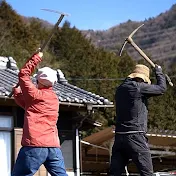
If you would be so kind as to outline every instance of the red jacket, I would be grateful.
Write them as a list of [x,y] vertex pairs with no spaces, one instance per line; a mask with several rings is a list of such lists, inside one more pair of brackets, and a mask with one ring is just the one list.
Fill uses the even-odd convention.
[[19,82],[20,88],[14,88],[14,96],[16,103],[20,106],[25,110],[22,141],[21,143],[23,147],[24,146],[47,147],[60,147],[60,143],[58,135],[58,132],[56,124],[58,119],[59,106],[59,102],[57,97],[52,88],[53,87],[39,89],[31,82],[30,76],[41,59],[38,55],[34,55],[33,57],[29,59],[19,73]]

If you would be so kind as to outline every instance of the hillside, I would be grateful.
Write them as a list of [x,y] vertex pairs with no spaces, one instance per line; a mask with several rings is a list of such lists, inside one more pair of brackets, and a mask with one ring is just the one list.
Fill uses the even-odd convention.
[[[135,34],[133,38],[136,44],[138,44],[140,48],[144,50],[152,60],[159,60],[165,63],[171,63],[176,62],[176,51],[175,53],[176,45],[176,4],[171,7],[171,9],[161,14],[154,18],[150,18],[144,21],[138,22],[132,21],[128,21],[119,25],[113,27],[105,31],[92,31],[94,30],[83,31],[83,33],[86,37],[91,38],[93,42],[96,46],[101,47],[114,52],[118,54],[119,50],[125,39],[135,28],[144,23],[144,26]],[[141,59],[141,57],[129,44],[126,48],[128,53],[132,58],[137,59]]]
[[[96,47],[82,35],[82,32],[88,37],[92,37],[93,41],[96,46],[104,46],[104,48],[113,51],[118,52],[118,49],[122,44],[124,40],[141,22],[135,22],[129,21],[127,22],[112,28],[106,31],[81,31],[71,26],[70,22],[65,22],[60,30],[57,30],[47,47],[45,48],[43,60],[40,65],[40,67],[47,66],[56,69],[61,69],[70,83],[78,87],[107,98],[112,101],[114,100],[115,87],[120,84],[123,78],[130,73],[134,67],[135,63],[128,54],[125,53],[121,58],[111,52],[108,52],[101,48]],[[39,19],[33,18],[27,20],[13,10],[13,8],[4,1],[0,1],[0,35],[1,43],[0,52],[1,56],[12,56],[18,64],[19,69],[24,63],[48,37],[52,29],[48,25],[46,22]],[[149,19],[145,21],[145,25],[137,34],[134,39],[142,47],[146,50],[152,48],[149,46],[155,46],[151,49],[156,49],[158,54],[162,55],[162,52],[158,50],[154,44],[157,44],[165,49],[163,53],[165,55],[174,53],[175,24],[174,5],[171,10],[153,19]],[[176,130],[176,114],[175,87],[168,87],[168,91],[165,95],[153,98],[149,104],[149,128],[155,128],[171,130]],[[106,126],[112,125],[115,115],[115,109],[107,110],[100,113],[95,112],[93,116],[94,120],[97,120]],[[176,75],[176,65],[172,64],[173,67],[169,70],[169,75]],[[172,77],[172,81],[176,86],[176,81],[175,77]],[[171,46],[173,52],[168,51]],[[171,38],[167,38],[168,35]]]
[[[176,3],[167,11],[161,14],[154,18],[150,18],[144,21],[140,21],[140,22],[128,20],[127,22],[122,23],[107,30],[101,31],[88,30],[86,31],[81,31],[86,37],[91,39],[93,44],[97,47],[102,47],[107,50],[114,52],[117,54],[119,53],[119,50],[125,39],[133,30],[142,24],[145,25],[135,34],[133,38],[135,43],[154,61],[160,60],[161,63],[165,65],[169,65],[176,61],[176,51],[175,53],[176,45],[176,7]],[[43,27],[51,28],[53,25],[46,21],[40,19],[34,18],[30,18],[22,17],[26,23],[30,23],[33,20],[37,20],[41,23]],[[138,60],[142,58],[130,45],[126,45],[126,49],[128,53],[133,59]]]

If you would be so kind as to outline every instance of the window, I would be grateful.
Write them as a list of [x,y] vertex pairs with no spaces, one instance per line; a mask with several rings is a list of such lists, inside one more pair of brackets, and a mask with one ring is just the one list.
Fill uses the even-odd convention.
[[0,171],[1,175],[6,176],[10,176],[11,174],[11,131],[13,127],[12,124],[12,116],[6,116],[0,115],[0,157],[1,155],[0,162]]

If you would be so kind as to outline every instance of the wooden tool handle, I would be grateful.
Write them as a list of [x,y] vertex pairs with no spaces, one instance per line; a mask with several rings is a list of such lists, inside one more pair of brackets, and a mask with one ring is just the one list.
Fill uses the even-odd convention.
[[155,65],[153,62],[154,61],[151,61],[149,57],[135,44],[132,39],[127,42],[131,42],[130,43],[138,52],[154,69]]

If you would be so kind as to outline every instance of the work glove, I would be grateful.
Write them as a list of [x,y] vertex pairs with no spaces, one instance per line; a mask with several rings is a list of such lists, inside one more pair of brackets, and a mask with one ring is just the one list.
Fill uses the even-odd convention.
[[17,84],[18,85],[13,85],[12,90],[14,93],[16,90],[19,94],[21,91],[21,89],[19,85]]
[[160,66],[156,64],[155,65],[154,71],[156,72],[157,71],[162,72],[162,70],[161,66]]
[[38,55],[41,59],[43,56],[43,52],[39,52],[35,55]]
[[38,48],[35,53],[37,55],[41,58],[43,57],[43,52],[40,52],[41,48]]

